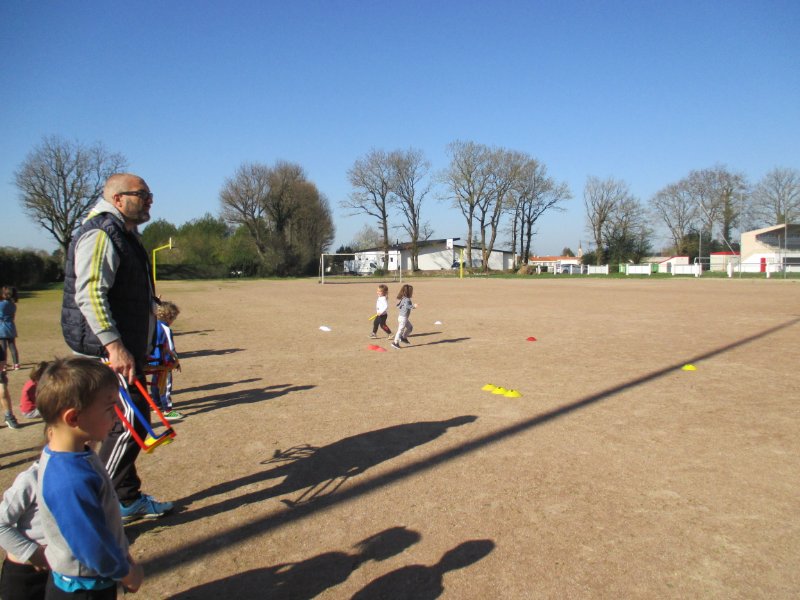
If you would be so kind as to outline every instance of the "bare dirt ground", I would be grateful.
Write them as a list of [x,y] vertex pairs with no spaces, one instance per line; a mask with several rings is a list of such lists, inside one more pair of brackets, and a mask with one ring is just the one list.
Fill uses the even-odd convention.
[[[415,284],[412,346],[393,351],[384,337],[376,342],[388,352],[368,350],[376,281],[321,286],[315,281],[164,282],[159,291],[183,310],[175,326],[184,371],[175,377],[177,408],[184,413],[175,442],[138,459],[147,493],[177,502],[175,515],[126,528],[148,576],[139,598],[453,598],[796,598],[800,593],[800,377],[800,283],[775,280],[624,280],[420,279]],[[19,346],[25,363],[67,353],[57,326],[60,295],[30,297],[18,305]],[[38,453],[41,425],[34,421],[20,431],[0,430],[0,483],[4,489]],[[519,390],[521,398],[509,398],[480,389],[487,383]],[[12,398],[16,404],[26,374],[10,373]],[[396,310],[391,310],[389,324],[396,328]]]

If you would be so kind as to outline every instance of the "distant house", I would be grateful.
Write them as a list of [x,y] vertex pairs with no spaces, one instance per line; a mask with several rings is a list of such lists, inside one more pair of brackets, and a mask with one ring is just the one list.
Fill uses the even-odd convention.
[[769,269],[774,271],[782,269],[784,265],[788,271],[800,272],[800,224],[789,224],[787,225],[778,225],[745,232],[741,236],[741,256],[742,270],[746,272],[765,272]]
[[[459,238],[429,240],[418,242],[418,268],[423,271],[432,271],[449,270],[460,260],[463,252],[463,261],[467,261],[465,244],[459,242]],[[387,270],[391,272],[400,268],[405,271],[412,269],[411,243],[404,242],[389,246],[389,252]],[[507,270],[513,268],[514,262],[514,255],[512,251],[493,250],[489,257],[489,270]],[[383,250],[379,248],[369,248],[356,253],[356,259],[362,261],[373,262],[380,266],[383,262]],[[480,248],[472,248],[473,268],[481,268],[481,253]]]
[[661,256],[655,257],[647,257],[642,260],[642,264],[648,264],[655,265],[652,272],[672,274],[675,265],[688,265],[690,258],[687,256],[675,256],[665,257]]
[[644,265],[651,265],[651,272],[656,273],[671,273],[676,265],[689,265],[689,256],[646,256],[640,261]]
[[740,254],[733,251],[722,251],[718,252],[711,252],[709,258],[709,271],[727,271],[730,263],[734,268],[738,268],[740,260]]
[[528,265],[540,268],[542,272],[563,273],[581,273],[582,269],[582,256],[531,256],[528,261]]

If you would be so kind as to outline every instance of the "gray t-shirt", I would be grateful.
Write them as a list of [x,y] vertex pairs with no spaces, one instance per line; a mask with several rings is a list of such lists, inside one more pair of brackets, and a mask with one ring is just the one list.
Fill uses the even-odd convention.
[[37,499],[38,462],[35,462],[27,469],[19,474],[10,488],[4,493],[0,508],[0,545],[9,554],[19,561],[27,562],[40,545],[44,545],[44,535],[38,510]]

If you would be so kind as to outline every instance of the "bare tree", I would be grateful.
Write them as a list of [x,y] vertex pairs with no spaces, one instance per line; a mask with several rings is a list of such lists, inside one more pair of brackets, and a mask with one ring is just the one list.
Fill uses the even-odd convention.
[[391,191],[391,183],[392,171],[388,156],[385,151],[372,149],[365,157],[358,159],[348,171],[348,178],[354,190],[348,199],[341,202],[342,207],[351,210],[353,215],[363,213],[375,218],[382,235],[382,247],[384,255],[384,270],[388,264],[389,238],[389,199]]
[[650,202],[651,209],[664,223],[669,232],[673,242],[674,252],[678,254],[685,254],[689,252],[687,244],[687,237],[697,224],[699,207],[693,198],[687,179],[677,183],[669,185],[655,194]]
[[410,238],[413,270],[418,270],[418,244],[423,238],[423,234],[430,231],[426,224],[421,222],[421,208],[425,197],[429,191],[431,185],[424,181],[430,171],[430,165],[421,150],[411,149],[404,151],[397,150],[390,153],[389,160],[392,169],[391,202],[403,216],[405,220],[402,226]]
[[752,211],[754,219],[759,225],[766,226],[779,224],[794,223],[800,221],[800,170],[780,167],[772,170],[764,176],[754,189],[752,200]]
[[306,183],[306,177],[303,168],[297,164],[280,161],[271,169],[269,179],[270,187],[266,202],[265,207],[276,233],[282,237],[295,212],[301,204],[298,200],[298,195],[302,188],[301,184]]
[[220,193],[223,219],[232,224],[245,226],[252,237],[263,265],[279,275],[293,274],[306,271],[315,264],[318,256],[332,242],[334,227],[328,203],[313,183],[308,181],[302,168],[296,164],[280,161],[273,167],[257,164],[246,164],[239,168],[234,176],[226,181]]
[[714,228],[718,227],[721,236],[726,242],[730,239],[732,230],[737,226],[745,208],[747,196],[747,183],[743,175],[731,172],[722,166],[717,166],[710,169],[705,169],[691,172],[687,179],[687,186],[693,198],[700,208],[701,213],[700,217],[709,236],[713,237]]
[[596,249],[596,265],[602,264],[604,249],[607,245],[607,241],[604,237],[608,230],[608,224],[614,212],[620,204],[631,197],[628,186],[625,182],[611,178],[604,180],[589,175],[584,190],[584,201],[589,225],[588,229],[593,238]]
[[307,274],[313,272],[317,268],[320,255],[329,248],[333,241],[335,230],[332,213],[327,198],[319,192],[315,184],[306,181],[297,184],[296,198],[298,206],[294,212],[286,234],[289,245],[298,264],[300,272]]
[[352,248],[358,251],[380,247],[384,239],[382,233],[368,224],[365,224],[356,234],[351,244]]
[[502,216],[507,213],[511,202],[511,191],[516,184],[524,161],[523,155],[515,151],[500,148],[490,150],[488,156],[486,193],[475,204],[475,219],[479,228],[482,259],[482,268],[484,272],[488,271],[489,259],[496,240],[500,222]]
[[513,203],[511,207],[513,214],[514,222],[519,224],[514,228],[519,231],[519,253],[521,260],[527,262],[530,255],[535,225],[541,216],[550,210],[564,210],[560,205],[563,201],[571,199],[572,195],[566,183],[558,183],[547,175],[546,166],[534,158],[528,157],[522,166],[516,185],[513,191]]
[[639,200],[627,194],[616,203],[604,225],[603,232],[603,237],[611,262],[622,262],[630,259],[637,263],[650,252],[650,243],[651,231],[648,225],[647,213]]
[[226,179],[220,193],[221,211],[221,217],[230,224],[237,226],[244,226],[250,234],[262,261],[267,257],[270,231],[269,223],[266,218],[267,213],[266,206],[270,190],[270,168],[266,165],[255,163],[245,163],[239,167],[233,177]]
[[77,141],[70,141],[58,136],[48,136],[26,158],[14,175],[15,183],[21,194],[20,199],[23,209],[28,216],[53,235],[65,256],[72,240],[73,233],[87,215],[92,206],[101,196],[106,179],[112,174],[123,171],[128,165],[123,154],[108,152],[100,142],[88,147]]
[[488,193],[491,176],[490,165],[490,150],[486,146],[473,142],[456,141],[448,144],[447,151],[451,158],[449,166],[440,177],[447,189],[447,197],[455,208],[459,209],[466,221],[467,227],[466,245],[467,251],[467,264],[472,265],[473,227],[476,207],[483,202]]

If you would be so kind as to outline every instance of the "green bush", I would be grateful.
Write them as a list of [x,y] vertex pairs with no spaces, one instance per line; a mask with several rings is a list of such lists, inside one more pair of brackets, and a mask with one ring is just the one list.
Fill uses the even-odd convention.
[[63,265],[59,255],[52,256],[43,251],[23,250],[12,248],[0,248],[0,285],[10,285],[22,289],[28,289],[42,287],[48,284],[63,280]]

